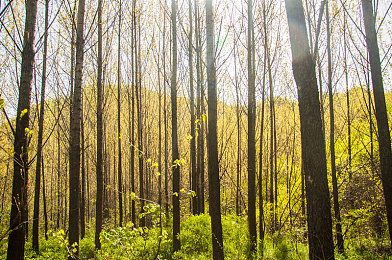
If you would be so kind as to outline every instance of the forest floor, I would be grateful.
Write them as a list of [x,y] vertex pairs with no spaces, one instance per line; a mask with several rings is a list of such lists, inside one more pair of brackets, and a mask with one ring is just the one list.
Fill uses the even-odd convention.
[[[157,225],[152,228],[135,228],[131,223],[124,227],[114,228],[105,228],[101,235],[102,250],[95,252],[94,247],[94,226],[90,224],[85,236],[80,242],[79,259],[190,259],[212,259],[212,253],[210,223],[209,215],[190,216],[181,225],[181,232],[180,236],[181,246],[181,252],[172,253],[172,230],[170,225],[162,228]],[[303,228],[283,233],[277,233],[273,235],[267,235],[262,246],[249,258],[247,222],[245,217],[239,217],[230,215],[222,217],[225,259],[234,259],[308,259],[308,249]],[[386,238],[379,242],[369,238],[358,238],[345,239],[345,253],[335,253],[336,259],[392,259],[392,253]],[[47,259],[60,260],[67,259],[68,254],[74,250],[68,247],[64,230],[48,231],[48,241],[43,236],[40,240],[40,254],[38,255],[33,251],[30,239],[26,242],[25,259]],[[3,239],[0,243],[0,259],[6,259],[7,239]]]

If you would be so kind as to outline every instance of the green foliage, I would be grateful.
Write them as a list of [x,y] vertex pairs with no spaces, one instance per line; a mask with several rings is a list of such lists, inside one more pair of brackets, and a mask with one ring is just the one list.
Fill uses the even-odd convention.
[[102,232],[101,236],[102,250],[98,254],[98,259],[111,259],[111,256],[116,256],[116,259],[153,259],[157,254],[160,260],[170,258],[171,252],[171,241],[166,230],[162,230],[162,234],[159,226],[151,229],[146,228],[135,228],[133,224],[129,224],[125,227],[121,227]]
[[[211,259],[212,255],[212,246],[211,223],[210,216],[205,214],[192,216],[182,223],[179,237],[181,242],[181,251],[174,255],[174,259]],[[227,259],[246,259],[248,244],[248,232],[246,218],[231,215],[227,216],[222,216],[222,223],[224,246],[224,254]]]
[[[107,229],[102,231],[101,236],[102,250],[95,252],[94,235],[94,230],[92,226],[87,230],[86,235],[79,243],[79,259],[99,259],[103,260],[112,259],[166,259],[203,260],[212,259],[211,230],[211,224],[209,215],[204,214],[195,216],[191,216],[181,224],[181,232],[179,236],[181,243],[181,251],[172,254],[172,222],[169,218],[167,227],[160,227],[158,222],[151,228],[137,228],[130,222],[124,227]],[[308,259],[308,248],[303,228],[293,228],[293,230],[272,235],[267,234],[263,242],[258,242],[258,250],[249,258],[248,243],[248,233],[247,218],[232,215],[222,216],[222,222],[225,258],[234,260],[257,259]],[[336,252],[336,260],[353,259],[392,259],[391,250],[389,246],[389,241],[385,236],[381,239],[375,239],[371,236],[363,236],[354,238],[345,238],[345,251],[342,255]],[[41,237],[40,242],[40,254],[36,255],[32,248],[31,240],[26,242],[25,259],[48,259],[61,260],[66,259],[72,248],[68,244],[64,230],[54,232],[50,231],[48,241]],[[3,239],[0,243],[0,259],[6,259],[7,239]],[[152,212],[159,212],[152,206],[148,209]],[[157,213],[149,213],[152,215]]]
[[64,230],[60,230],[56,232],[50,232],[48,240],[41,238],[39,242],[40,248],[40,254],[38,255],[33,251],[31,241],[26,242],[26,248],[25,255],[26,259],[46,259],[61,260],[66,259],[68,255],[67,252],[65,234]]

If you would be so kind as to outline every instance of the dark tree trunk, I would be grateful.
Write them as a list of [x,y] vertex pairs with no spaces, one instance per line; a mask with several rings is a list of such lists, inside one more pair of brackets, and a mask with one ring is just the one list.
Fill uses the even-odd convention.
[[241,189],[241,171],[242,167],[241,160],[241,142],[242,144],[241,137],[241,118],[242,114],[241,112],[240,95],[240,91],[238,78],[237,73],[237,61],[236,59],[238,54],[236,53],[237,47],[235,42],[233,54],[234,52],[234,60],[235,78],[236,100],[236,106],[237,128],[237,148],[236,177],[236,212],[237,216],[240,216],[242,212],[241,207],[241,197],[240,199],[241,192],[240,187]]
[[[351,121],[350,104],[349,85],[348,78],[347,57],[347,44],[344,44],[344,72],[345,76],[346,92],[347,112],[347,125],[348,145],[348,157],[349,163],[348,167],[349,175],[349,179],[351,182],[352,176],[352,158],[351,137]],[[344,23],[343,27],[344,39],[344,43],[346,43],[347,23],[346,12],[344,12]]]
[[79,197],[80,193],[80,168],[81,164],[80,159],[80,153],[81,115],[82,78],[83,74],[84,43],[84,24],[85,0],[80,0],[78,10],[76,40],[76,55],[75,78],[75,83],[73,97],[70,127],[70,143],[69,166],[69,224],[69,244],[77,250],[73,257],[71,254],[68,259],[75,259],[78,257],[79,245],[79,219],[80,201]]
[[256,169],[256,157],[255,134],[256,110],[255,85],[255,77],[253,53],[254,50],[252,38],[253,38],[253,21],[252,0],[248,0],[248,40],[247,44],[248,74],[248,222],[250,238],[250,249],[253,253],[256,249],[257,238],[256,223],[256,187],[255,183]]
[[[158,96],[159,94],[158,106],[158,156],[158,203],[161,210],[162,208],[162,108],[162,99],[161,78],[161,69],[159,60],[159,56],[158,58]],[[160,220],[160,225],[162,228],[162,224]],[[164,42],[164,38],[163,36],[163,40]]]
[[21,72],[19,90],[19,97],[16,118],[16,126],[14,138],[14,168],[12,192],[10,222],[7,255],[7,259],[12,260],[24,259],[25,239],[27,218],[28,212],[27,213],[28,165],[28,135],[24,132],[29,126],[30,104],[32,75],[34,63],[34,43],[36,27],[37,5],[38,0],[26,0],[26,13],[23,46]]
[[[275,233],[275,226],[276,226],[274,214],[275,213],[274,202],[276,198],[274,200],[274,178],[276,174],[275,172],[274,174],[274,155],[275,149],[273,148],[277,145],[274,142],[274,97],[272,77],[270,58],[269,54],[270,55],[268,47],[268,43],[267,32],[265,35],[266,39],[265,41],[267,60],[267,64],[269,77],[270,97],[270,159],[270,170],[270,201],[269,199],[270,204],[272,224],[271,227],[271,233]],[[265,31],[266,33],[266,29],[265,27]]]
[[336,229],[337,247],[340,252],[344,252],[344,245],[342,229],[340,212],[340,208],[338,196],[338,188],[336,172],[335,151],[335,141],[334,134],[335,136],[334,125],[334,106],[333,99],[332,76],[332,60],[331,39],[331,35],[329,13],[329,8],[327,0],[326,7],[327,35],[327,43],[328,65],[328,87],[329,97],[330,119],[330,145],[331,165],[331,169],[333,190],[333,194],[334,212],[336,224]]
[[45,27],[44,40],[42,78],[41,89],[39,121],[38,139],[37,148],[36,169],[35,188],[34,203],[33,226],[33,232],[32,243],[34,251],[38,254],[39,252],[39,220],[40,198],[40,182],[42,158],[42,144],[43,134],[44,118],[45,96],[46,83],[47,59],[48,27],[48,18],[49,0],[45,0]]
[[[57,190],[60,191],[61,189],[61,153],[60,148],[61,150],[60,141],[60,124],[58,124],[57,129]],[[61,193],[57,191],[57,213],[56,228],[58,229],[60,228],[60,224],[61,210],[62,209],[61,204]],[[61,114],[60,107],[60,101],[59,96],[60,98],[59,91],[60,86],[57,86],[57,105],[58,115],[60,119],[60,112]]]
[[103,99],[102,74],[102,67],[103,63],[102,56],[102,0],[98,0],[98,54],[97,65],[98,69],[97,74],[97,151],[96,174],[97,189],[96,200],[96,217],[95,240],[95,249],[101,249],[100,234],[102,229],[103,211],[103,146],[103,111],[102,107]]
[[320,102],[318,96],[317,80],[315,74],[315,66],[310,51],[306,29],[304,13],[301,0],[286,0],[286,8],[289,27],[293,64],[293,71],[298,89],[299,107],[301,127],[301,137],[303,164],[305,176],[307,202],[308,224],[309,256],[310,260],[317,259],[334,259],[334,250],[332,234],[332,228],[331,209],[328,186],[325,146],[322,125],[320,109]]
[[45,239],[48,240],[48,219],[46,197],[46,185],[45,181],[44,166],[43,157],[42,159],[42,175],[43,187],[42,191],[43,195],[43,201],[44,219],[44,229]]
[[198,1],[196,0],[195,3],[195,11],[196,15],[195,24],[196,48],[197,54],[196,60],[197,78],[197,117],[200,121],[199,122],[199,129],[197,139],[197,165],[198,187],[197,191],[198,203],[199,203],[198,207],[199,213],[205,213],[204,190],[205,185],[204,182],[204,132],[204,120],[202,115],[204,111],[204,96],[203,75],[203,71],[201,51],[200,18],[200,14],[199,10]]
[[219,161],[218,158],[217,131],[217,97],[215,53],[214,21],[212,0],[206,0],[206,20],[207,42],[207,71],[208,93],[208,143],[207,141],[208,149],[208,162],[209,196],[209,213],[211,217],[212,238],[213,254],[213,260],[224,260],[222,230],[221,218],[220,197]]
[[[135,31],[134,29],[135,47],[135,69],[136,81],[135,88],[136,96],[138,124],[138,144],[139,166],[139,196],[141,200],[140,207],[140,213],[144,212],[145,199],[144,192],[144,170],[143,166],[144,162],[143,153],[143,135],[142,120],[141,89],[141,85],[140,64],[140,48],[138,50],[138,45],[140,46],[140,15],[138,16],[139,20],[138,28],[139,30],[139,36],[136,29],[136,8],[134,9],[133,15],[134,17],[134,25]],[[143,227],[145,226],[145,217],[140,218],[140,226]],[[136,7],[136,0],[135,2],[135,7]]]
[[385,200],[390,241],[392,242],[392,160],[391,143],[388,120],[386,106],[382,74],[381,65],[377,40],[377,34],[375,28],[375,20],[372,0],[362,0],[363,16],[366,34],[366,40],[371,70],[375,109],[375,113],[378,131],[379,150],[381,169],[381,179],[383,187],[384,195]]
[[121,66],[121,32],[122,4],[121,0],[119,2],[119,10],[118,45],[118,52],[117,85],[118,83],[117,89],[118,93],[117,97],[117,120],[118,126],[117,124],[118,136],[117,135],[118,143],[118,189],[119,209],[119,226],[121,227],[123,223],[123,195],[122,188],[123,184],[122,179],[122,155],[121,142],[122,138],[121,127]]
[[[134,31],[136,30],[134,21],[133,20],[136,16],[132,15],[132,21],[131,42],[131,63],[132,83],[131,87],[132,91],[131,104],[132,108],[129,107],[129,110],[132,114],[130,126],[131,127],[130,144],[130,161],[131,195],[131,220],[134,225],[136,225],[136,212],[135,189],[135,146],[136,148],[135,141],[135,86],[136,82],[135,67],[135,58],[134,60],[135,50],[136,46],[135,45]],[[133,10],[135,10],[135,1],[133,1],[132,6]],[[128,103],[130,98],[128,92]]]
[[[166,60],[165,37],[163,40],[163,75],[164,79],[163,94],[164,97],[163,102],[163,106],[164,128],[164,170],[165,180],[164,184],[165,204],[165,213],[167,217],[169,213],[169,187],[168,166],[168,125],[167,104],[167,94],[166,92],[167,88],[166,83],[167,85],[166,68]],[[166,19],[164,19],[163,29],[163,33],[166,34]],[[165,7],[166,5],[166,0],[165,1]]]
[[83,92],[82,94],[81,115],[81,167],[81,175],[80,206],[80,235],[81,239],[83,239],[85,235],[85,190],[86,183],[85,162],[85,137],[84,128],[85,130],[84,124],[83,105],[84,107]]
[[189,44],[188,48],[189,54],[189,71],[190,93],[190,103],[191,125],[191,133],[190,148],[191,170],[192,182],[191,189],[195,194],[197,196],[192,196],[192,212],[194,215],[199,214],[198,203],[199,198],[196,193],[197,187],[197,181],[198,177],[197,173],[196,156],[196,145],[195,122],[195,111],[194,113],[195,108],[194,101],[195,97],[194,97],[193,74],[193,33],[192,4],[191,0],[189,0],[189,17],[190,21],[189,22],[190,26],[189,37]]
[[[265,45],[264,52],[263,69],[262,96],[262,100],[261,123],[260,140],[259,163],[259,178],[258,182],[259,196],[259,231],[260,241],[264,241],[264,221],[263,200],[263,190],[262,186],[263,176],[263,148],[264,124],[265,102],[265,87],[266,67],[266,63],[267,59],[266,58],[267,50]],[[266,19],[265,4],[263,4],[263,23],[266,24]],[[263,247],[258,247],[261,248]]]
[[176,20],[177,14],[177,0],[172,0],[172,11],[171,15],[172,29],[172,66],[171,89],[171,97],[172,119],[172,161],[174,166],[173,169],[173,197],[172,195],[173,203],[173,251],[175,252],[180,250],[180,241],[178,237],[180,230],[180,204],[179,195],[180,177],[180,166],[178,162],[179,158],[178,144],[177,125],[177,24]]

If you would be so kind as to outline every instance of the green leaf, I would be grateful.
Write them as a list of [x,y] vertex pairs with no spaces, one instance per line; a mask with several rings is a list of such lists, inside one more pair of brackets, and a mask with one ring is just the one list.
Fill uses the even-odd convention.
[[5,105],[5,104],[4,100],[0,97],[0,109],[3,109]]

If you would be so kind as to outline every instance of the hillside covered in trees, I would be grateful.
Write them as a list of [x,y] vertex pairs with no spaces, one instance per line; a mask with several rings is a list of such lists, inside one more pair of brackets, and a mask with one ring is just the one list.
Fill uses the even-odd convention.
[[392,154],[389,122],[392,116],[391,67],[392,29],[392,1],[260,0],[235,1],[159,0],[144,1],[64,0],[0,0],[0,87],[0,259],[320,259],[392,259]]

